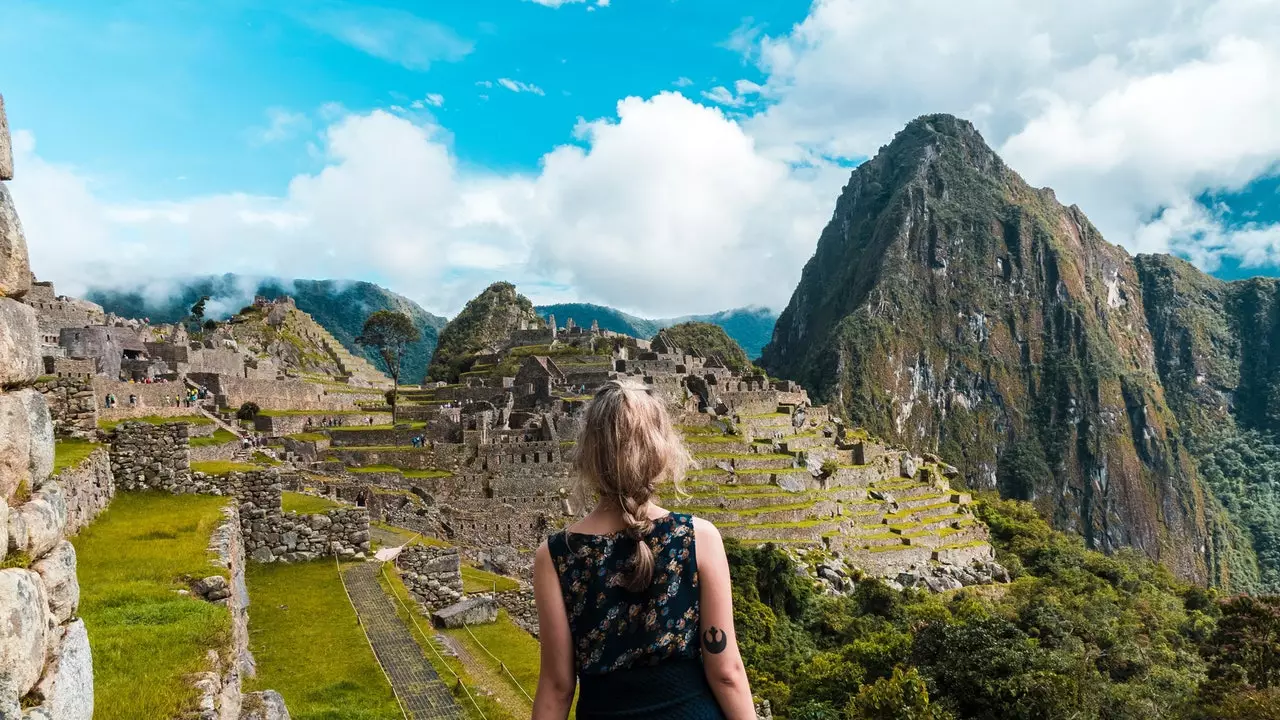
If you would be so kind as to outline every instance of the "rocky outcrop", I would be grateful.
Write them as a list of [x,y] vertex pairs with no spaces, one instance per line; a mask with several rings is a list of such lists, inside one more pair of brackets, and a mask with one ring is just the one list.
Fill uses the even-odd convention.
[[1144,307],[1143,288],[1132,258],[1122,249],[1106,242],[1078,208],[1059,205],[1050,189],[1032,189],[990,149],[970,123],[942,114],[914,120],[878,155],[854,171],[760,362],[772,374],[797,380],[875,434],[918,451],[934,451],[959,467],[969,485],[1032,501],[1061,528],[1077,530],[1091,547],[1107,551],[1132,545],[1188,578],[1205,581],[1211,561],[1210,518],[1194,463],[1180,439],[1179,421],[1165,399]]
[[495,283],[469,302],[459,314],[440,331],[437,347],[433,353],[427,376],[429,381],[457,382],[461,373],[469,370],[476,354],[495,353],[517,331],[543,327],[545,323],[528,299],[517,293],[515,286],[505,282]]
[[[85,626],[76,617],[79,595],[74,548],[64,539],[69,511],[61,485],[52,475],[54,456],[53,428],[45,397],[32,387],[40,375],[39,333],[33,309],[17,301],[30,290],[30,277],[25,240],[8,189],[0,182],[0,559],[6,568],[0,571],[0,717],[48,720],[91,720],[93,713],[92,663]],[[13,177],[8,132],[0,99],[0,181]]]

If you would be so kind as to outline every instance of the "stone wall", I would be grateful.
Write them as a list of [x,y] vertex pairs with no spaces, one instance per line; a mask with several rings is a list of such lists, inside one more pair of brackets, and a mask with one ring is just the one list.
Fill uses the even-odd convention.
[[462,599],[463,591],[460,556],[457,548],[448,548],[413,545],[403,549],[396,559],[395,564],[406,587],[416,600],[430,610],[434,610],[451,605]]
[[190,448],[190,463],[217,461],[229,461],[233,459],[236,452],[241,446],[240,441],[236,440],[216,445],[204,445]]
[[[196,408],[187,406],[182,402],[188,390],[182,383],[174,382],[142,383],[120,381],[96,375],[92,380],[93,391],[99,414],[102,419],[113,420],[146,416],[193,415],[199,413]],[[106,408],[107,395],[115,395],[115,407]],[[135,398],[135,402],[130,402],[131,395]]]
[[167,423],[159,426],[141,422],[124,422],[111,432],[111,471],[119,488],[125,490],[157,489],[175,493],[203,492],[193,480],[190,468],[189,425],[185,423]]
[[324,556],[335,555],[345,559],[364,559],[370,550],[369,515],[367,509],[358,507],[332,510],[324,514],[304,515],[283,512],[281,506],[283,486],[278,471],[243,472],[229,475],[229,490],[238,497],[246,552],[255,562],[301,562]]
[[[63,537],[69,515],[62,486],[52,474],[54,458],[54,431],[46,400],[33,386],[42,372],[41,337],[35,309],[19,301],[30,291],[31,279],[25,239],[7,186],[0,183],[0,389],[0,474],[0,560],[6,567],[0,571],[0,604],[4,620],[0,624],[0,717],[34,720],[91,720],[93,713],[93,683],[91,655],[85,625],[77,616],[79,597],[75,548]],[[0,182],[12,179],[12,161],[8,133],[0,98]]]
[[109,505],[115,494],[116,489],[111,469],[110,457],[106,448],[97,448],[85,460],[73,467],[64,469],[57,478],[64,490],[67,509],[67,523],[65,531],[67,535],[72,535],[88,525]]
[[337,391],[329,393],[323,385],[298,379],[277,380],[273,379],[252,379],[207,373],[191,372],[187,376],[194,381],[207,387],[216,397],[220,405],[234,409],[239,407],[245,402],[252,401],[265,410],[349,410],[355,407],[353,398],[362,396]]
[[96,437],[98,417],[94,391],[90,378],[86,376],[72,376],[68,377],[43,377],[34,386],[44,397],[50,413],[56,437],[92,440]]
[[498,593],[495,596],[499,605],[506,610],[510,618],[516,625],[530,634],[536,639],[539,635],[539,627],[533,589],[522,589],[517,591]]
[[284,436],[303,432],[310,428],[329,426],[359,427],[364,426],[390,424],[392,417],[390,412],[357,412],[329,413],[319,411],[301,414],[296,413],[276,415],[268,413],[258,415],[254,420],[255,429],[274,437]]

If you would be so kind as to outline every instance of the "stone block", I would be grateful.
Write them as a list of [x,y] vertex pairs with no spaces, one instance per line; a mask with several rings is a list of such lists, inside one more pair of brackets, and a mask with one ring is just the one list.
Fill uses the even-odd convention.
[[30,424],[26,407],[16,393],[0,394],[0,496],[12,505],[17,505],[16,497],[20,488],[24,488],[29,493],[33,486],[33,479],[31,475],[31,447]]
[[909,454],[905,454],[900,458],[899,465],[900,475],[904,478],[911,479],[915,478],[917,471],[917,464],[915,458]]
[[268,690],[247,695],[243,707],[241,720],[290,720],[290,716],[282,696],[274,690]]
[[0,561],[3,561],[7,555],[9,542],[8,523],[10,513],[8,504],[4,498],[0,496]]
[[52,658],[49,668],[33,693],[43,699],[39,708],[58,720],[93,720],[93,679],[91,649],[83,620],[77,620],[66,627],[56,656]]
[[5,111],[3,96],[0,96],[0,181],[8,181],[13,179],[13,163],[11,139]]
[[[5,185],[0,184],[0,295],[17,298],[26,295],[31,285],[31,277],[28,254],[25,238],[11,195]],[[0,156],[4,151],[3,142],[0,140]]]
[[59,623],[65,623],[73,617],[78,607],[80,592],[76,571],[77,563],[75,549],[69,541],[61,540],[51,552],[32,566],[32,570],[39,574],[43,580],[48,597],[50,609]]
[[[25,551],[34,559],[42,558],[56,547],[62,539],[68,515],[66,503],[60,486],[56,482],[48,484],[33,496],[30,501],[12,510],[10,514],[10,548]],[[20,527],[25,531],[21,534],[14,533],[15,517],[20,518]]]
[[13,394],[25,407],[30,431],[30,475],[33,481],[33,487],[38,488],[52,475],[54,463],[55,439],[49,409],[45,398],[39,391],[29,388]]
[[7,386],[31,383],[39,377],[42,371],[39,329],[35,309],[10,298],[0,297],[0,386]]
[[4,621],[0,623],[0,667],[6,671],[0,674],[0,703],[6,703],[26,695],[38,681],[43,671],[49,632],[47,598],[40,576],[29,570],[14,568],[0,571],[0,608],[4,608]]
[[459,628],[465,625],[472,625],[496,622],[498,610],[497,600],[490,596],[480,596],[466,599],[460,602],[432,613],[433,624],[441,628]]

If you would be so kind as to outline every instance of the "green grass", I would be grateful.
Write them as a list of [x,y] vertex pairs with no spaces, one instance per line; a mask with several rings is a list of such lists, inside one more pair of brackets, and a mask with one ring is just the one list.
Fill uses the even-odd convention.
[[429,479],[451,477],[452,473],[448,471],[435,469],[429,469],[425,470],[404,470],[402,474],[405,478],[412,479]]
[[285,491],[282,495],[282,511],[287,512],[294,512],[301,515],[322,514],[330,510],[342,508],[346,506],[327,498],[302,493]]
[[[479,720],[483,717],[492,720],[524,720],[523,716],[514,714],[513,710],[504,707],[498,703],[487,693],[482,694],[477,682],[471,677],[458,659],[432,648],[430,640],[422,636],[424,632],[430,637],[434,632],[429,617],[423,615],[411,598],[401,579],[397,573],[389,571],[379,574],[379,582],[385,591],[399,600],[395,604],[397,614],[410,630],[424,655],[440,677],[450,688],[456,701],[468,720]],[[458,684],[459,677],[466,690]]]
[[344,591],[335,565],[331,560],[296,564],[248,564],[246,577],[252,602],[250,609],[250,645],[257,662],[258,677],[248,681],[246,691],[273,688],[282,694],[294,720],[399,720],[403,717],[390,687],[371,650]]
[[[505,679],[517,695],[522,696],[520,688],[530,696],[535,696],[540,670],[540,646],[538,641],[511,621],[506,611],[500,609],[497,622],[488,624],[469,626],[470,634],[466,628],[443,631],[468,649],[475,660],[489,665],[492,673]],[[510,677],[502,669],[503,665],[510,673]]]
[[464,589],[464,593],[503,592],[518,590],[520,587],[519,582],[511,578],[493,573],[474,567],[463,565],[461,569]]
[[211,436],[205,437],[194,437],[189,440],[190,447],[203,447],[221,445],[228,443],[237,441],[238,439],[234,434],[222,428],[217,428]]
[[179,422],[183,422],[195,425],[205,425],[214,423],[209,418],[199,415],[192,416],[174,416],[170,417],[156,416],[147,416],[114,420],[100,420],[97,427],[101,430],[109,431],[121,424],[127,422],[141,422],[156,425]]
[[207,669],[206,650],[225,647],[230,641],[230,619],[226,608],[175,592],[187,586],[186,579],[226,573],[210,563],[207,547],[210,535],[222,520],[221,508],[229,502],[227,498],[147,492],[118,494],[106,511],[72,540],[77,552],[81,598],[80,613],[86,624],[93,649],[95,717],[101,720],[125,720],[178,717],[195,706],[197,693],[184,676]]
[[190,463],[191,472],[200,472],[210,475],[225,475],[233,472],[247,472],[265,469],[258,465],[229,461],[207,461],[203,462],[194,462]]
[[773,413],[744,414],[740,416],[742,420],[771,419],[786,419],[791,417],[791,414],[785,413],[771,412]]
[[675,428],[683,434],[687,436],[713,436],[722,434],[722,430],[718,427],[714,425],[698,425],[694,426],[688,425],[679,425]]
[[267,466],[278,466],[284,463],[260,451],[255,451],[250,458],[257,464]]
[[395,526],[379,521],[371,521],[371,526],[376,527],[384,531],[392,533],[400,537],[402,543],[408,543],[412,545],[421,545],[431,547],[450,547],[450,543],[440,539],[419,534],[407,529]]
[[400,473],[403,471],[399,468],[394,466],[383,464],[378,464],[369,466],[355,467],[346,468],[353,473],[374,473],[385,472]]
[[286,436],[290,439],[302,442],[321,442],[328,439],[325,435],[318,433],[301,432]]
[[316,416],[320,417],[327,416],[366,415],[371,413],[365,410],[261,410],[258,414],[262,416],[270,417],[285,416]]
[[99,444],[80,440],[58,440],[55,445],[54,472],[56,474],[67,468],[73,467],[80,464],[95,450],[104,446]]
[[794,456],[788,454],[768,453],[697,453],[692,456],[696,459],[753,460],[791,460]]

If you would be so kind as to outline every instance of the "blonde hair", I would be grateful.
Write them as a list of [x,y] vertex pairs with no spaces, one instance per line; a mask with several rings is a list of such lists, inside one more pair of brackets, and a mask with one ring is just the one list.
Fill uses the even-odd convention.
[[665,479],[679,484],[691,460],[681,438],[674,429],[663,402],[642,386],[611,380],[599,390],[587,407],[575,453],[574,466],[580,478],[591,486],[601,500],[616,503],[626,524],[625,533],[637,542],[631,568],[623,577],[623,585],[633,592],[645,589],[652,581],[654,566],[653,552],[644,538],[654,525],[643,510],[655,493],[657,483]]

